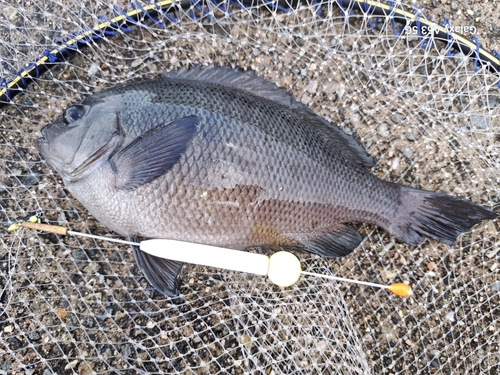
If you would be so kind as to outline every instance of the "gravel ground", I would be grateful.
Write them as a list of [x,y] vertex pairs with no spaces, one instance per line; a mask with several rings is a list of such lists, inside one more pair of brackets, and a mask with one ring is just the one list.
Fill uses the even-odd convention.
[[[306,269],[374,282],[408,281],[414,288],[414,296],[403,301],[382,291],[308,278],[284,291],[259,278],[192,266],[186,269],[181,298],[166,299],[149,289],[128,248],[106,242],[25,232],[10,236],[2,229],[0,260],[0,282],[6,289],[0,296],[0,374],[104,373],[273,374],[368,373],[380,374],[411,373],[434,374],[499,373],[498,322],[499,289],[498,266],[498,222],[488,222],[460,238],[455,249],[429,241],[418,247],[405,246],[372,226],[358,225],[366,239],[352,257],[332,262],[300,254]],[[417,46],[418,38],[395,41],[376,30],[368,32],[354,16],[348,27],[342,21],[317,23],[307,10],[266,20],[268,12],[238,15],[240,22],[223,18],[216,24],[174,26],[166,30],[134,28],[134,32],[93,46],[45,75],[29,92],[0,114],[0,192],[2,221],[6,223],[43,208],[45,221],[81,231],[116,237],[98,223],[75,200],[67,196],[59,178],[40,159],[33,145],[41,126],[50,121],[68,105],[104,86],[156,75],[168,67],[195,63],[217,63],[255,70],[361,140],[379,163],[373,172],[387,180],[462,196],[491,207],[499,205],[498,136],[500,96],[490,77],[460,63],[460,56],[437,63],[432,59],[445,45],[425,51]],[[97,3],[84,8],[63,2],[43,4],[25,3],[26,13],[7,3],[0,29],[4,43],[0,45],[3,72],[11,72],[39,53],[48,39],[81,29],[80,17],[94,25],[92,14],[110,14],[104,5]],[[475,26],[483,48],[500,50],[496,3],[431,1],[421,3],[430,19],[437,20],[448,17],[456,27]],[[79,17],[67,11],[80,9]],[[8,28],[10,21],[21,29]],[[39,23],[42,33],[32,26]]]

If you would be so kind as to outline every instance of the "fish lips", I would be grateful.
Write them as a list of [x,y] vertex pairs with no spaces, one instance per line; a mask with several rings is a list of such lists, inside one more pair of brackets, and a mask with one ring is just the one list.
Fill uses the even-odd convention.
[[81,178],[103,162],[108,160],[119,148],[123,141],[122,130],[119,122],[119,118],[118,114],[113,114],[113,120],[97,124],[94,122],[88,125],[84,124],[80,126],[69,127],[59,120],[44,127],[41,131],[42,137],[36,140],[36,144],[40,154],[45,160],[51,164],[64,179],[68,181],[76,180]]
[[37,148],[42,156],[45,158],[46,157],[47,147],[49,146],[50,142],[50,137],[48,133],[52,124],[51,124],[44,126],[41,131],[41,133],[42,137],[37,139],[36,140],[36,144]]
[[[36,142],[37,148],[42,157],[51,163],[57,160],[62,164],[66,164],[71,163],[74,157],[74,153],[68,152],[66,148],[62,149],[57,147],[52,147],[51,139],[54,141],[58,139],[58,135],[61,134],[64,125],[58,121],[53,123],[49,124],[42,128],[41,133],[42,137],[37,139]],[[57,142],[64,146],[66,144],[63,142]]]

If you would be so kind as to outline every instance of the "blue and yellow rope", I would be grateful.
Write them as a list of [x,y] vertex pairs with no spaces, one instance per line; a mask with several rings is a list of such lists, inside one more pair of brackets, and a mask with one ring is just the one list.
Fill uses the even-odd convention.
[[106,35],[113,36],[116,30],[121,30],[128,33],[132,30],[126,25],[137,24],[138,19],[142,16],[146,16],[153,20],[151,13],[161,13],[181,2],[174,0],[163,0],[143,6],[135,6],[133,10],[125,12],[115,7],[116,16],[111,19],[100,17],[103,22],[91,29],[87,29],[74,34],[68,39],[49,50],[45,50],[43,54],[16,73],[15,78],[10,81],[6,81],[3,77],[0,83],[0,106],[9,102],[14,95],[13,90],[19,91],[28,86],[30,81],[37,79],[40,75],[48,69],[48,64],[53,64],[59,61],[70,51],[79,49],[79,45],[87,45],[94,40],[100,40]]

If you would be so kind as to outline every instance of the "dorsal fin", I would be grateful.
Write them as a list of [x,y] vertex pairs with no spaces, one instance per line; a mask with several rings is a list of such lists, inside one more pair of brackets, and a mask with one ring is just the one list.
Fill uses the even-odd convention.
[[183,67],[177,71],[167,71],[161,76],[166,79],[173,79],[209,82],[239,89],[260,97],[268,101],[272,101],[283,105],[295,112],[297,116],[303,119],[303,121],[311,126],[311,130],[327,137],[332,147],[342,150],[351,156],[352,160],[366,167],[374,167],[375,161],[355,138],[316,114],[308,107],[304,104],[299,102],[283,89],[250,71],[243,71],[222,66],[218,67],[211,65],[203,68],[199,64],[187,69]]
[[365,167],[371,168],[376,164],[374,159],[366,150],[363,145],[352,136],[343,131],[340,127],[334,125],[321,117],[309,112],[297,111],[303,119],[309,125],[312,131],[327,137],[330,146],[337,150],[341,150],[352,157],[351,160],[356,162]]
[[199,64],[187,69],[183,67],[177,71],[172,70],[163,73],[161,77],[169,79],[180,79],[210,82],[240,89],[245,91],[251,94],[259,96],[267,100],[277,102],[289,108],[310,111],[308,107],[298,101],[281,88],[263,78],[258,76],[252,71],[243,71],[236,69],[231,69],[223,66],[217,67],[213,65],[202,67]]

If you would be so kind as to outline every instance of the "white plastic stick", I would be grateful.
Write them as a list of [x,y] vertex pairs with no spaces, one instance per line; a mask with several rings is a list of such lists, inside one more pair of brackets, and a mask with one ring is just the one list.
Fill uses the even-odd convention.
[[142,250],[152,255],[162,258],[226,269],[250,273],[268,277],[276,285],[284,287],[294,284],[299,278],[301,274],[354,283],[387,289],[398,296],[405,297],[411,295],[411,289],[409,285],[402,283],[395,283],[388,286],[379,284],[302,271],[300,262],[296,256],[291,253],[283,251],[275,253],[269,258],[263,255],[199,244],[167,239],[158,239],[146,240],[138,243],[71,231],[64,227],[41,224],[33,222],[24,222],[11,225],[9,231],[17,230],[21,225],[25,227],[63,235],[68,234],[93,238],[137,246]]
[[159,257],[189,263],[250,273],[264,276],[267,275],[269,266],[269,258],[265,255],[246,252],[211,246],[180,241],[163,239],[151,239],[140,242],[140,249],[149,254]]

